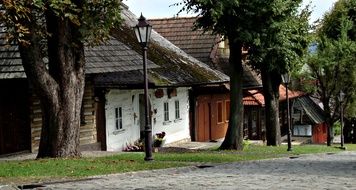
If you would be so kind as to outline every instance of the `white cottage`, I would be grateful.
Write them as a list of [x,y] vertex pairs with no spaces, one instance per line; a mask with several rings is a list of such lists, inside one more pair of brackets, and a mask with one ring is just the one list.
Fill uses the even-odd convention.
[[[165,143],[171,143],[179,141],[190,140],[190,100],[195,98],[189,97],[189,93],[193,86],[203,86],[209,84],[220,84],[228,82],[229,78],[225,75],[211,68],[187,54],[157,33],[152,30],[151,40],[148,52],[148,71],[150,111],[152,130],[153,135],[162,132],[166,132]],[[144,124],[143,81],[141,49],[131,28],[137,24],[137,17],[126,9],[122,9],[122,13],[125,23],[122,27],[112,32],[112,36],[120,43],[124,44],[128,47],[126,52],[120,53],[127,58],[115,62],[115,68],[120,68],[121,70],[110,73],[94,74],[94,87],[105,93],[102,98],[105,103],[105,135],[106,149],[112,151],[121,150],[143,137]],[[107,55],[106,51],[100,55]],[[133,50],[137,53],[128,53]],[[137,60],[137,55],[139,55],[140,60]],[[97,50],[93,49],[94,55]],[[101,49],[110,49],[108,48],[98,48]]]
[[[107,150],[112,151],[122,150],[128,145],[132,144],[138,139],[143,138],[144,122],[144,115],[143,92],[140,90],[129,90],[111,89],[106,95],[107,104],[105,105]],[[184,87],[174,89],[175,93],[177,93],[170,96],[166,93],[171,90],[167,88],[154,90],[149,91],[151,110],[152,135],[164,131],[166,134],[166,143],[168,143],[185,140],[190,140],[189,123],[189,101],[188,92],[189,88]]]

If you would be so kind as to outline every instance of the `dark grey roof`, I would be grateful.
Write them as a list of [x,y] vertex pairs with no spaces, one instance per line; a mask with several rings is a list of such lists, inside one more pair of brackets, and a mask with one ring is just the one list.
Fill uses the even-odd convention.
[[[137,80],[141,81],[142,65],[142,60],[141,49],[131,28],[137,24],[137,17],[125,8],[123,8],[122,15],[124,23],[121,27],[113,30],[111,38],[105,43],[95,47],[86,47],[85,52],[86,62],[86,74],[95,75],[96,84],[110,84],[110,86],[119,86],[139,83]],[[152,32],[150,47],[148,53],[148,73],[151,83],[156,86],[172,86],[201,84],[220,83],[229,81],[229,77],[218,71],[212,69],[196,59],[190,56],[154,31]],[[18,51],[17,45],[12,45],[8,47],[4,46],[5,42],[4,40],[5,32],[4,27],[1,27],[0,40],[0,79],[13,78],[26,78],[21,62],[20,55]],[[113,73],[108,77],[98,77],[105,73]],[[126,77],[116,77],[120,74]]]
[[22,62],[20,56],[19,50],[17,45],[12,43],[13,44],[8,44],[6,41],[6,31],[4,26],[0,24],[0,79],[13,78],[25,78],[25,75],[24,70],[22,66]]
[[[205,64],[193,57],[189,55],[153,30],[151,36],[151,40],[148,51],[148,59],[150,60],[159,66],[148,70],[148,73],[150,82],[156,86],[180,86],[195,85],[216,83],[229,82],[229,77],[219,71],[210,68]],[[124,22],[122,26],[112,31],[112,36],[121,42],[122,42],[137,52],[141,52],[142,51],[131,28],[137,24],[137,17],[126,9],[122,9],[122,15]],[[96,84],[107,83],[107,77],[105,81],[100,77],[95,80]],[[116,81],[117,86],[121,86],[121,82],[117,80],[110,83],[113,86]]]
[[313,123],[316,124],[323,123],[325,120],[325,116],[324,118],[323,112],[319,106],[308,96],[301,96],[303,97],[299,97],[296,99],[297,103],[298,104],[302,107],[304,111],[308,116]]
[[[137,70],[142,70],[143,65],[142,56],[122,42],[115,39],[112,36],[108,41],[101,45],[93,47],[86,47],[85,49],[86,69],[86,73],[89,74],[102,73],[117,72]],[[148,68],[155,68],[160,67],[152,62],[152,61],[148,60]]]
[[[116,72],[129,71],[134,70],[138,70],[142,69],[142,57],[140,54],[133,50],[123,43],[111,37],[108,41],[101,45],[93,47],[85,47],[85,54],[86,64],[85,68],[87,74],[101,73]],[[21,78],[26,78],[22,64],[19,51],[18,46],[13,44],[5,46],[6,42],[4,40],[5,34],[4,32],[0,34],[0,79]],[[152,61],[148,60],[148,68],[160,67],[155,64]]]

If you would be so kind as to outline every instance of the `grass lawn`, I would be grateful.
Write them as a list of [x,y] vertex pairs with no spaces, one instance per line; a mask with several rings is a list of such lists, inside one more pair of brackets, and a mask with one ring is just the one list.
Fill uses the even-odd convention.
[[[190,152],[178,152],[154,153],[154,161],[150,162],[143,161],[144,153],[122,153],[112,156],[93,158],[67,159],[46,159],[18,161],[4,161],[0,162],[0,184],[21,184],[38,183],[50,181],[78,179],[91,176],[135,171],[142,170],[147,170],[197,165],[205,163],[220,163],[264,159],[315,153],[336,152],[343,151],[336,147],[328,147],[324,145],[315,145],[293,146],[293,151],[288,153],[286,146],[274,147],[270,147],[255,145],[250,145],[243,151],[227,151],[209,150]],[[347,150],[351,150],[356,151],[356,144],[352,145],[346,144]]]

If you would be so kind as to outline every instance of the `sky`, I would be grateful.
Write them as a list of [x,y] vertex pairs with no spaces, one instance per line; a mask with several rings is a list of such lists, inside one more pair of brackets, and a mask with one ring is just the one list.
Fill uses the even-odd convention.
[[[174,6],[169,6],[181,1],[179,0],[123,0],[124,3],[129,6],[129,10],[130,10],[135,14],[139,16],[142,13],[147,19],[160,18],[166,18],[175,16],[180,9],[180,7]],[[323,16],[325,12],[330,10],[332,6],[337,0],[303,0],[303,5],[307,5],[310,1],[312,6],[313,12],[311,16],[310,23],[314,22],[314,21]],[[190,16],[185,12],[178,16]]]

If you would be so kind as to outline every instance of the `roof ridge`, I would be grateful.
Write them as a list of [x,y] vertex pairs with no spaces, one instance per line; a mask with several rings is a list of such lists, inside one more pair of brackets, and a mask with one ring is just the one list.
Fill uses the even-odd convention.
[[185,16],[181,17],[177,16],[179,17],[170,17],[156,18],[148,19],[148,21],[154,21],[169,20],[176,20],[191,19],[196,19],[200,16],[192,16],[188,17],[190,16]]

